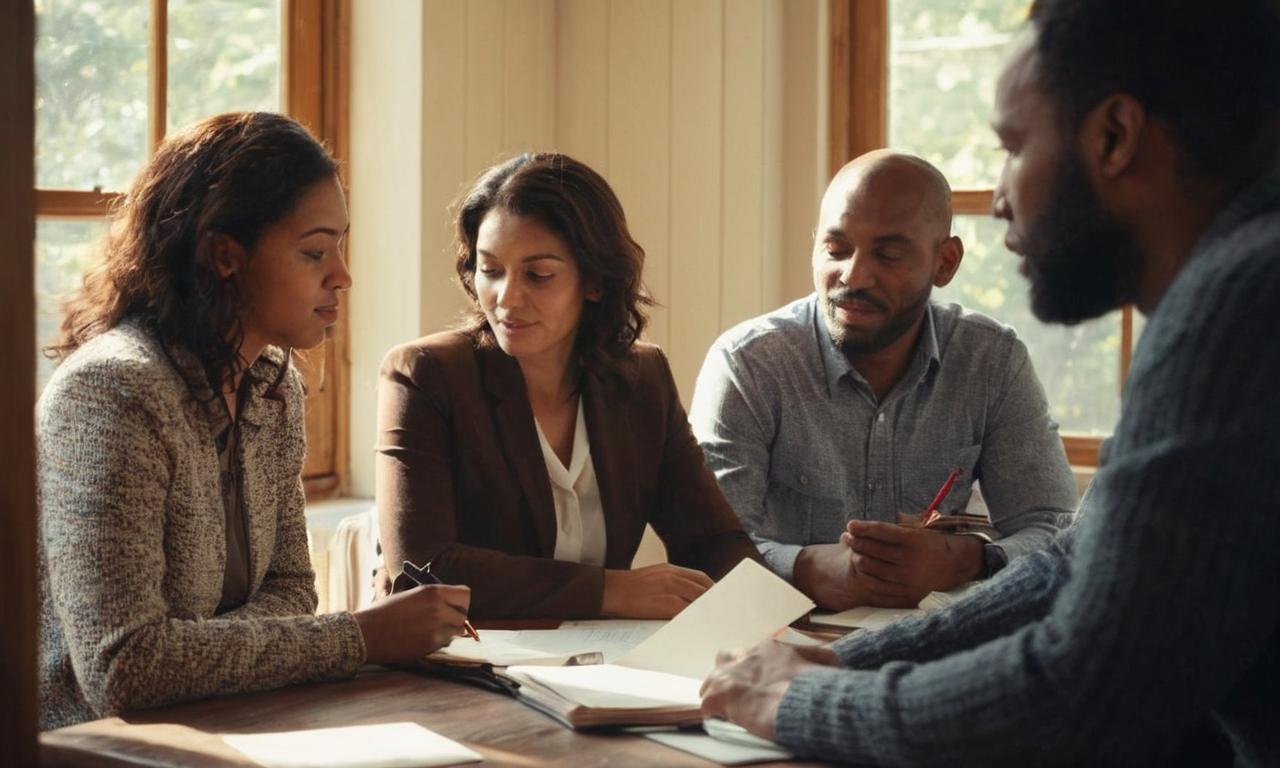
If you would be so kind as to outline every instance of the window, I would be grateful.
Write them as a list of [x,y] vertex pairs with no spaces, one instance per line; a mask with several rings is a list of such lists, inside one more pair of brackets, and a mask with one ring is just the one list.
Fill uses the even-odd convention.
[[[37,348],[47,344],[57,327],[60,297],[74,288],[105,230],[105,214],[168,131],[227,110],[285,111],[303,122],[342,159],[345,155],[345,28],[349,0],[36,0],[36,233]],[[309,445],[305,471],[310,495],[325,495],[340,491],[346,466],[344,401],[346,370],[340,367],[347,329],[343,320],[332,342],[298,359],[308,385],[307,418]],[[38,386],[43,386],[53,367],[41,354],[38,360]]]
[[[1026,280],[1016,273],[1016,258],[1003,247],[1005,224],[990,217],[992,192],[1005,159],[989,126],[996,83],[1007,45],[1024,23],[1028,0],[986,0],[980,3],[955,3],[944,0],[836,0],[832,7],[832,165],[881,145],[910,150],[937,165],[954,187],[955,231],[966,244],[965,259],[955,282],[934,294],[938,301],[955,301],[1014,327],[1025,342],[1049,400],[1051,413],[1061,426],[1070,459],[1074,464],[1096,464],[1097,443],[1110,431],[1119,414],[1120,388],[1131,350],[1134,323],[1130,308],[1072,328],[1042,324],[1029,313]],[[849,107],[837,111],[836,100],[848,100]]]

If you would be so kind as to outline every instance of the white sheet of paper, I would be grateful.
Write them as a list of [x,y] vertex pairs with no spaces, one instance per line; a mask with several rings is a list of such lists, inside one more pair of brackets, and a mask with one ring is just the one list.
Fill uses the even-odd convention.
[[813,608],[814,604],[809,598],[763,566],[753,560],[743,560],[739,565],[649,638],[617,660],[620,665],[669,673],[702,680],[714,668],[716,653],[722,649],[753,646],[767,639]]
[[880,629],[906,617],[922,615],[927,612],[944,608],[956,601],[978,582],[968,582],[948,591],[942,592],[937,591],[929,593],[920,602],[917,608],[888,608],[858,607],[835,613],[820,611],[815,611],[810,620],[816,624],[873,630]]
[[252,760],[268,768],[424,768],[434,766],[448,766],[481,761],[482,755],[415,723],[397,722],[310,730],[254,734],[222,734],[223,741]]
[[483,630],[480,642],[465,636],[457,637],[438,653],[442,656],[488,663],[500,666],[535,664],[563,664],[569,657],[586,653],[601,653],[603,663],[610,663],[657,631],[666,622],[659,620],[595,620],[591,621],[565,622],[558,628],[545,630]]
[[813,623],[823,625],[874,630],[885,627],[906,617],[925,614],[923,610],[916,608],[878,608],[865,606],[845,610],[837,613],[815,612],[810,619]]
[[784,749],[728,743],[702,733],[680,731],[682,732],[659,732],[645,733],[645,737],[670,747],[693,754],[704,759],[724,765],[736,765],[792,759],[793,755]]
[[516,666],[508,668],[507,674],[518,681],[533,680],[556,691],[560,695],[583,706],[594,708],[636,709],[672,706],[699,706],[701,702],[699,692],[701,680],[666,673],[643,670],[612,664],[564,667]]

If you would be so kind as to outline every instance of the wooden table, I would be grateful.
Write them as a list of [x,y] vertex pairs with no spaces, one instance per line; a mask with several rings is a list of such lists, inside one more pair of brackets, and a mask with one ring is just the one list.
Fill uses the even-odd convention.
[[633,734],[585,734],[576,732],[506,696],[468,685],[403,671],[366,667],[353,680],[294,686],[274,691],[228,696],[83,723],[40,735],[42,766],[202,766],[254,765],[220,739],[218,734],[272,732],[388,722],[412,721],[466,745],[484,756],[486,764],[520,766],[711,766],[709,762]]

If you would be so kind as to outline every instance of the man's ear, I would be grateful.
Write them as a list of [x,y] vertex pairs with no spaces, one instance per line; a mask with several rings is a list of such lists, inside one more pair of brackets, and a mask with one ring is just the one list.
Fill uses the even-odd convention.
[[955,275],[962,261],[964,253],[964,246],[962,240],[954,235],[947,238],[938,246],[939,252],[939,265],[934,277],[933,283],[935,287],[941,288],[949,284]]
[[219,277],[224,280],[229,278],[241,269],[247,260],[247,254],[241,244],[230,236],[220,232],[209,232],[207,236],[209,241],[210,256]]
[[1134,97],[1124,93],[1117,93],[1106,98],[1091,110],[1081,124],[1080,145],[1084,162],[1101,178],[1116,178],[1130,169],[1139,150],[1147,120],[1145,109]]
[[603,291],[598,287],[593,286],[586,289],[585,294],[585,300],[592,302],[599,302],[603,295]]

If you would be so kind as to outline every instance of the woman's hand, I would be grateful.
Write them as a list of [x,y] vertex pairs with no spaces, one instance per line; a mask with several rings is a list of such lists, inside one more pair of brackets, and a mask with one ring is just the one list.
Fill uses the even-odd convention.
[[450,642],[453,637],[465,634],[463,625],[470,604],[470,587],[455,585],[426,585],[380,598],[371,607],[358,611],[354,615],[364,637],[367,662],[383,664],[415,661]]
[[667,564],[657,564],[633,570],[606,570],[601,614],[606,617],[624,618],[669,619],[713,585],[712,580],[703,572]]

